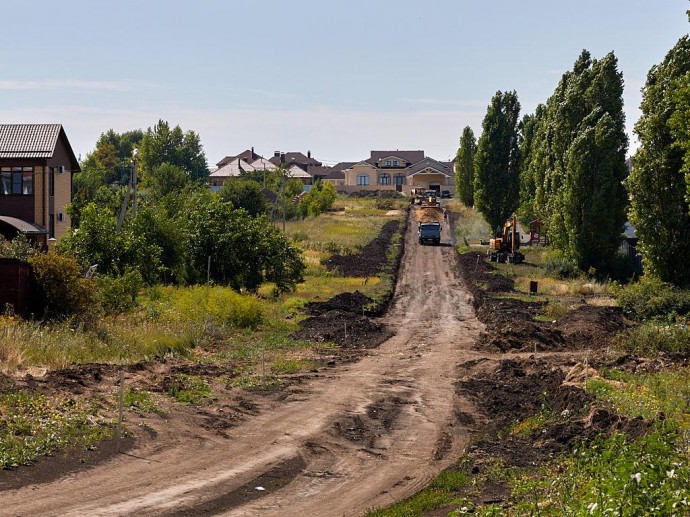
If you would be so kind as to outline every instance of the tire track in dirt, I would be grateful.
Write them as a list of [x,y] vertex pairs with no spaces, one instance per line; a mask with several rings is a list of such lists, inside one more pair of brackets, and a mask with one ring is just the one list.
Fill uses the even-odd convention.
[[[226,439],[171,418],[156,425],[159,441],[147,444],[104,464],[51,483],[1,493],[3,512],[14,515],[194,515],[204,510],[226,515],[360,515],[368,509],[389,504],[421,489],[437,472],[450,465],[467,443],[468,430],[456,420],[455,368],[477,354],[470,349],[483,327],[474,316],[470,296],[456,273],[456,254],[451,246],[417,246],[415,223],[408,227],[406,249],[394,302],[385,321],[397,334],[356,363],[326,371],[323,378],[303,386],[299,400],[268,404],[257,414],[227,432]],[[290,482],[262,493],[261,497],[246,497],[253,482],[289,464],[297,471],[285,475]]]

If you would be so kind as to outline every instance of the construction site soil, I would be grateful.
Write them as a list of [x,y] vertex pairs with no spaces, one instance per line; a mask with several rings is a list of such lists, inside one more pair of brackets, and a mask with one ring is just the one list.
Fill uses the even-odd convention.
[[[281,383],[268,389],[236,389],[230,383],[240,365],[164,362],[123,367],[129,388],[161,392],[174,374],[186,373],[204,376],[214,389],[214,399],[197,406],[175,404],[161,396],[160,407],[153,415],[127,411],[126,420],[130,434],[117,455],[113,441],[100,444],[92,457],[78,450],[40,460],[34,465],[0,473],[0,500],[7,515],[359,515],[404,498],[423,488],[444,468],[460,468],[459,459],[469,462],[475,482],[458,494],[482,504],[497,503],[510,506],[510,491],[504,483],[486,482],[483,473],[501,461],[506,466],[529,467],[538,465],[601,433],[623,431],[633,438],[645,432],[651,422],[626,419],[596,401],[582,386],[601,364],[623,368],[662,368],[665,364],[606,353],[613,335],[630,324],[616,308],[584,305],[553,322],[535,320],[544,304],[515,296],[512,279],[497,274],[481,253],[457,254],[452,246],[416,246],[413,209],[410,224],[387,223],[381,236],[356,256],[332,257],[327,266],[343,274],[367,277],[383,270],[394,277],[395,290],[377,302],[358,292],[341,294],[327,301],[308,304],[296,338],[336,343],[319,368],[309,373],[281,376]],[[73,397],[92,395],[112,396],[121,367],[110,365],[84,365],[36,377],[0,378],[2,390],[31,389]],[[538,429],[515,433],[505,431],[542,411],[552,416]],[[392,266],[385,256],[395,234],[406,235]],[[444,242],[452,244],[452,232],[444,228]],[[445,516],[453,507],[426,513]]]

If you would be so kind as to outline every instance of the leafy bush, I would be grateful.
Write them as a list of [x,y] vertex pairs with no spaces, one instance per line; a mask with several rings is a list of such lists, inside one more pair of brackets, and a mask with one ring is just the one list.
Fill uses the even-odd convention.
[[96,305],[94,301],[94,284],[91,279],[81,278],[79,265],[73,257],[59,254],[55,252],[33,256],[30,261],[39,293],[37,310],[48,319],[64,319],[71,316],[83,316],[90,312],[92,315]]
[[318,181],[313,186],[310,191],[301,198],[299,202],[299,208],[300,212],[303,217],[310,216],[316,217],[323,212],[331,208],[337,196],[335,188],[331,183]]
[[199,326],[214,325],[219,327],[242,328],[254,329],[263,321],[264,315],[261,302],[253,296],[239,294],[228,288],[220,287],[194,286],[189,288],[157,288],[156,296],[162,319],[182,324],[186,326],[193,325]]
[[20,260],[26,262],[33,256],[38,253],[37,249],[24,235],[20,235],[10,241],[6,241],[2,238],[0,238],[0,258],[8,258]]
[[639,282],[617,289],[616,295],[619,303],[628,315],[642,321],[652,319],[674,321],[678,315],[686,315],[690,310],[690,292],[682,290],[651,276],[645,276]]
[[576,260],[565,257],[561,252],[555,251],[548,255],[544,262],[544,267],[547,273],[552,276],[563,279],[568,278],[576,278],[581,274]]
[[675,354],[688,354],[690,350],[690,328],[683,324],[679,325],[675,324],[661,325],[651,322],[622,332],[614,337],[614,343],[620,349],[630,354],[648,357],[654,357],[660,352]]
[[124,275],[118,277],[104,276],[99,276],[96,280],[98,287],[97,298],[104,312],[108,314],[119,314],[133,309],[137,304],[137,295],[142,286],[143,280],[141,274],[136,270],[129,269]]

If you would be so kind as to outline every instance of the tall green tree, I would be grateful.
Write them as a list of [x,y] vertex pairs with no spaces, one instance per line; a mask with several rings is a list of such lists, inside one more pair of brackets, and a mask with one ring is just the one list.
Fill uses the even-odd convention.
[[500,228],[507,218],[517,209],[519,200],[519,164],[518,127],[520,107],[516,91],[504,92],[498,91],[492,99],[482,124],[482,133],[478,142],[474,165],[475,170],[474,181],[474,205],[493,229]]
[[458,197],[462,203],[469,207],[474,206],[474,162],[477,146],[475,135],[470,127],[466,126],[463,130],[455,160],[455,173],[457,193]]
[[652,67],[648,74],[641,105],[642,114],[635,127],[640,145],[632,160],[632,170],[626,184],[630,199],[630,219],[639,238],[639,249],[643,257],[646,271],[664,280],[683,287],[690,287],[690,270],[687,266],[687,258],[690,254],[690,218],[687,199],[688,180],[683,171],[686,149],[678,122],[671,121],[680,119],[684,110],[683,91],[686,78],[690,71],[690,38],[686,35],[668,52],[662,63]]
[[534,206],[537,189],[538,179],[534,175],[534,169],[531,165],[535,159],[536,135],[539,127],[543,119],[546,108],[543,104],[539,104],[536,109],[534,114],[526,114],[520,123],[518,129],[518,142],[520,159],[519,164],[520,188],[520,207],[519,212],[521,219],[529,221],[537,217]]
[[561,176],[554,184],[558,190],[552,192],[551,236],[555,245],[564,251],[568,257],[576,261],[582,270],[594,268],[600,271],[610,271],[622,237],[626,215],[627,196],[623,184],[628,172],[626,164],[627,140],[623,107],[623,77],[614,54],[610,53],[600,60],[592,60],[588,57],[577,62],[566,92],[566,111],[558,114],[561,119],[569,119],[561,130],[570,132],[562,135],[561,140],[567,147],[563,156]]
[[523,177],[521,196],[521,206],[525,214],[541,218],[548,228],[554,247],[560,249],[582,269],[587,270],[593,267],[599,271],[609,271],[612,265],[622,236],[627,198],[622,182],[628,176],[625,161],[627,145],[623,107],[623,78],[617,67],[617,59],[612,52],[600,60],[593,59],[588,51],[584,50],[575,62],[572,70],[565,73],[544,108],[535,112],[535,131],[521,173]]
[[140,144],[139,163],[142,179],[155,168],[165,163],[179,167],[186,173],[188,178],[193,181],[205,181],[207,174],[207,161],[201,144],[199,135],[193,131],[183,132],[179,125],[171,128],[168,122],[161,120],[152,127],[148,128],[144,134]]
[[190,280],[194,282],[205,282],[209,271],[211,279],[219,283],[226,284],[238,290],[243,289],[255,291],[263,281],[275,282],[278,290],[285,291],[293,289],[297,283],[302,281],[305,267],[300,250],[291,245],[280,231],[265,217],[253,218],[246,211],[235,209],[231,203],[213,197],[209,202],[201,205],[189,214],[189,230],[188,253]]

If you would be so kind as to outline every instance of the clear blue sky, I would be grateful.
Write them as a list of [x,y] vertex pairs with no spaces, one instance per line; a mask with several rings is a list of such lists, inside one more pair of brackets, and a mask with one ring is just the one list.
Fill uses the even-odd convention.
[[580,0],[574,3],[543,0],[351,0],[338,2],[322,0],[149,0],[104,2],[88,0],[2,2],[4,36],[0,45],[0,123],[62,123],[77,155],[91,151],[101,133],[111,128],[118,132],[152,126],[159,118],[199,133],[210,165],[250,147],[268,157],[274,150],[311,152],[325,163],[365,159],[372,149],[422,149],[435,158],[448,159],[455,153],[463,126],[470,125],[478,136],[489,99],[498,90],[516,90],[525,114],[546,100],[584,47],[597,59],[614,50],[626,83],[625,102],[629,130],[639,116],[640,91],[648,72],[690,27],[685,11],[690,8],[688,0]]

